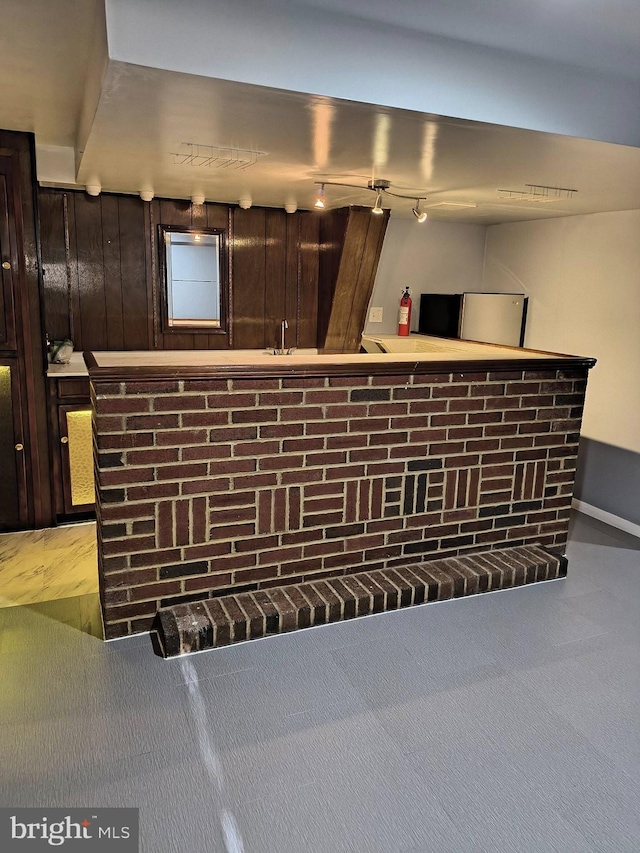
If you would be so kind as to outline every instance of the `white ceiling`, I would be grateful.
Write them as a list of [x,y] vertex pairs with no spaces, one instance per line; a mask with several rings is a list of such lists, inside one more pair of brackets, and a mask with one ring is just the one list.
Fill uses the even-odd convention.
[[340,12],[385,24],[391,27],[399,27],[535,57],[635,78],[640,78],[640,0],[480,0],[403,0],[397,3],[386,0],[296,0],[300,5],[332,12]]
[[[425,205],[434,217],[485,223],[638,207],[640,195],[640,149],[496,126],[434,117],[402,110],[379,107],[117,63],[111,63],[90,138],[83,155],[78,178],[81,184],[100,183],[105,189],[124,192],[152,189],[157,195],[175,197],[203,194],[207,199],[232,202],[249,195],[255,204],[281,206],[293,200],[301,207],[312,207],[317,181],[348,181],[365,187],[375,163],[375,176],[391,180],[397,192],[428,196]],[[173,154],[183,151],[183,142],[209,146],[224,145],[263,152],[256,164],[245,169],[179,164]],[[575,197],[543,203],[499,199],[498,188],[524,190],[526,183],[576,189]],[[328,205],[373,204],[372,193],[327,185]],[[386,196],[385,203],[398,215],[411,215],[412,203]]]
[[[105,191],[136,193],[145,188],[160,196],[187,198],[196,192],[211,200],[234,202],[247,195],[257,204],[276,207],[293,201],[300,207],[312,207],[317,180],[339,180],[364,185],[373,175],[391,180],[398,191],[426,196],[431,217],[484,224],[638,207],[640,195],[640,149],[375,106],[149,68],[113,61],[109,62],[87,141],[78,155],[78,185],[99,183]],[[298,0],[306,4],[399,25],[425,29],[449,37],[464,39],[568,61],[585,61],[585,41],[590,44],[589,61],[597,67],[631,75],[640,73],[639,48],[632,37],[640,21],[640,0],[545,0],[484,3],[481,15],[472,0],[413,0],[392,4],[376,0]],[[38,146],[74,146],[79,136],[86,81],[89,77],[94,32],[102,16],[101,0],[5,0],[3,11],[11,25],[0,30],[0,75],[11,84],[0,89],[0,127],[35,131]],[[184,150],[183,143],[253,149],[264,153],[247,169],[176,164],[174,154]],[[576,195],[544,203],[499,199],[498,188],[524,190],[526,183],[576,189]],[[327,186],[329,206],[373,203],[370,192]],[[410,216],[411,203],[386,197],[395,216]]]
[[2,24],[0,31],[0,128],[35,132],[38,140],[47,145],[68,146],[74,145],[83,102],[88,65],[90,60],[95,28],[99,24],[103,6],[102,0],[1,0]]

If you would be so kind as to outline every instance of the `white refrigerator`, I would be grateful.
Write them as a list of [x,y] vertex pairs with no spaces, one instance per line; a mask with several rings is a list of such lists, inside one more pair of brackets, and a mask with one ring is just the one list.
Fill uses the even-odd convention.
[[524,340],[527,298],[523,294],[507,293],[488,293],[467,292],[463,294],[460,324],[460,339],[513,346],[523,346]]
[[426,293],[421,295],[418,331],[423,334],[513,346],[523,346],[528,298],[520,293],[493,293],[465,292],[454,294],[442,294]]

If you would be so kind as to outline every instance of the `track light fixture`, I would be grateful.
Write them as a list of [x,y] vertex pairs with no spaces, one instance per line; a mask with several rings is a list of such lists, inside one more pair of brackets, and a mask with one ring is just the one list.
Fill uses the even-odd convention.
[[423,223],[427,218],[427,212],[420,210],[420,203],[421,199],[419,197],[416,201],[416,205],[411,209],[414,215],[419,223]]
[[382,179],[373,179],[368,182],[366,187],[354,184],[342,182],[326,181],[322,182],[318,181],[315,183],[320,185],[316,198],[315,207],[325,209],[325,185],[348,187],[361,190],[366,189],[376,193],[375,201],[371,212],[378,215],[383,213],[382,203],[383,193],[397,198],[408,199],[415,199],[416,204],[412,211],[418,222],[423,223],[427,218],[427,212],[420,210],[420,202],[427,199],[423,196],[408,195],[395,192],[390,189],[392,183],[388,180]]

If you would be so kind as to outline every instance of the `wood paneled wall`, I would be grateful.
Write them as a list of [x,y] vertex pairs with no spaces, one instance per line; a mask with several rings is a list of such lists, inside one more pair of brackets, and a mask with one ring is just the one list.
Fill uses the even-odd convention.
[[[50,464],[47,423],[46,392],[43,369],[46,361],[42,324],[40,288],[39,284],[36,212],[34,203],[35,145],[33,134],[0,129],[0,153],[7,190],[4,202],[7,219],[9,243],[3,247],[1,262],[10,264],[10,270],[3,270],[3,284],[0,288],[0,300],[6,288],[8,298],[5,303],[11,316],[9,324],[15,340],[7,340],[0,346],[15,377],[20,405],[16,413],[14,443],[24,445],[21,462],[23,488],[18,496],[21,527],[37,529],[51,523],[51,499],[49,485]],[[12,454],[16,452],[13,445],[0,447],[1,454]]]
[[[71,337],[77,350],[112,350],[254,348],[279,345],[279,330],[282,319],[288,319],[287,346],[316,347],[317,332],[320,215],[302,210],[292,215],[270,207],[243,210],[235,206],[209,203],[196,207],[185,201],[156,199],[149,204],[134,196],[108,194],[92,197],[83,192],[42,188],[38,190],[44,278],[45,325],[51,339]],[[163,335],[160,327],[158,224],[228,228],[232,321],[229,335],[195,334]]]
[[355,206],[326,212],[321,222],[321,251],[319,285],[318,347],[325,352],[358,353],[366,320],[366,314],[373,289],[380,255],[390,213],[387,209],[381,215],[373,215],[370,208]]

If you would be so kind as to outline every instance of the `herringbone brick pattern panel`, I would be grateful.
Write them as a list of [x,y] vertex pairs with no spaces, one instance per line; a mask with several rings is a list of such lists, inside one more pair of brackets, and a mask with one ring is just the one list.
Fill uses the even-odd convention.
[[587,368],[507,370],[429,374],[265,378],[157,379],[115,382],[94,377],[101,573],[107,637],[148,630],[158,609],[187,602],[394,567],[474,551],[536,543],[562,554],[567,536]]

